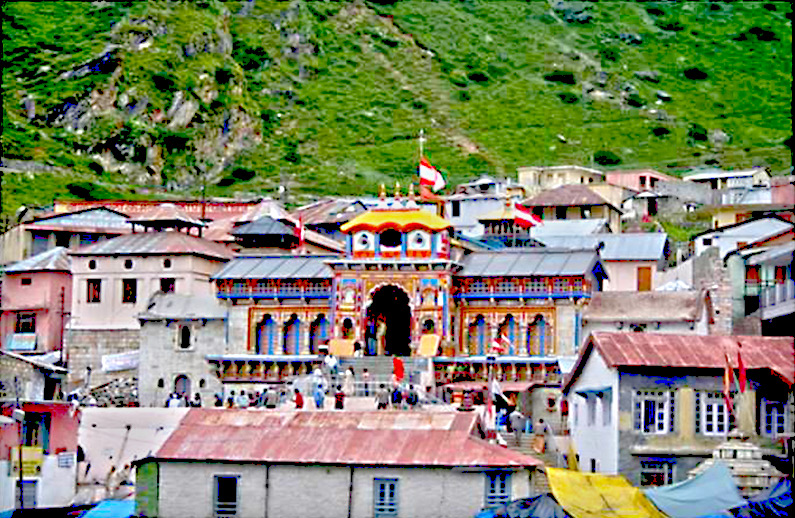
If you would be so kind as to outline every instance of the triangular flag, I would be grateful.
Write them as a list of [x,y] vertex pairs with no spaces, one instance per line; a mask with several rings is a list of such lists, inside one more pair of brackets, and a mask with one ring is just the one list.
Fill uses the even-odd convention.
[[425,157],[422,157],[419,164],[420,186],[425,185],[430,187],[435,192],[445,187],[446,183],[441,173],[434,167],[430,163]]
[[542,218],[532,213],[530,209],[517,203],[515,205],[514,218],[515,224],[524,228],[528,228],[543,224]]

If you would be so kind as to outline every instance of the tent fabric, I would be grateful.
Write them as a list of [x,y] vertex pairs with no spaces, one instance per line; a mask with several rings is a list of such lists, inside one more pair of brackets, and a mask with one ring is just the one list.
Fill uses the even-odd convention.
[[82,514],[80,518],[130,518],[135,512],[136,500],[104,500],[91,509]]
[[545,468],[552,493],[563,509],[574,518],[666,518],[647,498],[640,490],[634,487],[622,476],[578,472],[561,468]]
[[786,478],[781,478],[777,484],[767,491],[749,498],[746,506],[733,510],[733,515],[738,518],[742,518],[787,517],[795,515],[795,505],[793,501],[792,489],[790,480]]
[[492,507],[482,511],[475,516],[475,518],[571,518],[569,514],[556,502],[552,495],[547,493],[530,498],[526,498],[514,500],[504,505]]
[[644,490],[645,495],[664,513],[673,518],[695,518],[707,515],[715,515],[733,508],[746,505],[746,500],[741,496],[728,467],[723,462],[716,462],[711,466],[693,478],[677,483],[669,485],[649,488]]

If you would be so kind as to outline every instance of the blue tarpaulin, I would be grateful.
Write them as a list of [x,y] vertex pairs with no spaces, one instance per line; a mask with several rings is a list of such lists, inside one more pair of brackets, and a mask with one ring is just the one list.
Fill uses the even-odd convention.
[[790,479],[782,478],[774,487],[758,495],[749,498],[747,505],[733,511],[733,515],[739,518],[789,517],[795,515],[795,504],[793,504],[793,499],[791,483]]
[[135,512],[135,500],[104,500],[91,509],[82,514],[81,518],[130,518]]
[[741,496],[728,467],[720,462],[715,462],[713,465],[694,478],[670,485],[645,489],[644,493],[662,512],[673,518],[696,518],[708,515],[719,516],[730,509],[746,505],[746,500]]
[[571,518],[569,514],[561,507],[551,494],[544,494],[534,497],[514,500],[504,505],[492,507],[477,514],[474,518]]

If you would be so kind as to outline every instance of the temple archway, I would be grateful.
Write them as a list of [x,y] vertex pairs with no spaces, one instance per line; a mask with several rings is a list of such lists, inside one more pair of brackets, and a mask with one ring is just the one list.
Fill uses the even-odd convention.
[[400,356],[407,356],[411,354],[411,309],[409,305],[409,296],[400,288],[393,285],[386,285],[379,288],[372,293],[372,302],[367,309],[366,346],[367,354],[382,354]]
[[273,319],[270,314],[265,314],[257,325],[255,350],[255,354],[274,354],[275,324]]
[[320,343],[321,345],[328,337],[328,322],[326,319],[324,314],[319,314],[314,322],[312,322],[310,326],[310,342],[309,344],[310,354],[317,354]]
[[292,314],[289,320],[284,325],[283,334],[284,338],[283,343],[283,354],[288,355],[292,355],[299,354],[301,330],[301,322],[297,314]]

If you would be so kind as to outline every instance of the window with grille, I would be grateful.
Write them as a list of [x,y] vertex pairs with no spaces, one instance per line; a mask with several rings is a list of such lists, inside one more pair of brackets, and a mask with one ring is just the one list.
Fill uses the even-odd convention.
[[160,281],[160,291],[164,293],[173,293],[175,290],[175,278],[161,278]]
[[15,333],[36,333],[36,313],[17,313],[16,318]]
[[766,436],[773,437],[786,433],[786,422],[785,403],[781,402],[763,400],[763,407],[764,417],[762,433]]
[[374,518],[387,517],[394,517],[398,516],[399,507],[398,504],[398,479],[374,478]]
[[567,278],[555,278],[553,282],[553,288],[554,292],[559,293],[568,291],[569,286]]
[[511,494],[510,488],[511,476],[511,472],[489,472],[485,474],[485,506],[489,507],[509,503]]
[[516,290],[516,283],[512,280],[507,279],[503,279],[498,282],[497,286],[497,290],[499,293],[506,294],[514,293]]
[[87,279],[87,303],[101,303],[101,279]]
[[214,508],[213,510],[215,518],[223,518],[237,515],[238,505],[238,484],[239,476],[235,475],[216,475],[214,478]]
[[587,418],[587,422],[588,426],[594,426],[596,422],[596,398],[594,395],[590,395],[586,398]]
[[474,293],[488,293],[489,289],[488,284],[485,280],[476,280],[471,282],[469,286],[469,292]]
[[135,303],[137,299],[137,279],[122,279],[122,303]]
[[20,481],[17,481],[15,495],[15,506],[18,506],[20,501],[20,485],[21,483],[22,497],[22,501],[25,509],[35,509],[37,506],[37,480],[24,480]]
[[612,420],[611,409],[612,398],[610,392],[606,392],[601,398],[602,418],[602,422],[603,426],[609,426]]
[[672,461],[666,460],[641,460],[640,483],[641,486],[661,486],[673,483],[674,479],[674,471],[675,465]]
[[727,410],[723,394],[717,391],[700,391],[696,393],[697,399],[696,405],[697,415],[697,429],[704,435],[725,435],[728,431],[729,427],[731,423],[729,413]]
[[535,293],[543,293],[547,291],[546,279],[539,277],[532,277],[528,284],[529,291]]
[[644,391],[640,390],[635,392],[633,411],[634,409],[634,429],[645,434],[664,434],[674,432],[675,398],[673,391]]

